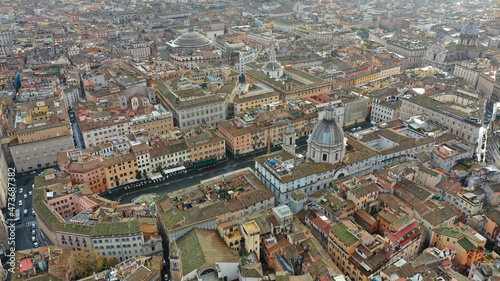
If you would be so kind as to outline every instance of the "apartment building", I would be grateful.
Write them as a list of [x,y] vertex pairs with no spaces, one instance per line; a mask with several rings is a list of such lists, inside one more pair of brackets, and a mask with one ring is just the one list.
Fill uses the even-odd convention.
[[[286,233],[288,229],[292,229],[294,219],[293,214],[288,206],[283,205],[264,211],[260,211],[249,213],[249,214],[217,225],[217,229],[224,242],[231,248],[237,251],[244,249],[249,253],[254,252],[258,260],[260,260],[261,254],[260,249],[262,245],[259,237],[270,235],[277,235],[280,233]],[[262,221],[272,221],[276,223],[271,227],[263,227]]]
[[[194,228],[203,229],[216,230],[218,224],[239,218],[255,212],[269,210],[275,206],[274,195],[257,179],[249,168],[245,168],[202,181],[198,185],[174,192],[165,195],[157,201],[157,214],[161,227],[164,239],[168,239],[169,243],[180,238]],[[200,192],[200,194],[212,194],[217,189],[228,196],[220,196],[210,201],[201,200],[206,196],[195,198],[191,197],[192,202],[187,206],[183,200],[189,194],[194,194]],[[240,192],[233,192],[236,187],[241,188]]]
[[143,252],[144,238],[142,232],[143,231],[139,231],[135,233],[129,233],[125,235],[115,236],[111,237],[108,235],[99,235],[99,233],[93,235],[91,241],[92,241],[93,249],[100,253],[103,256],[108,258],[113,257],[117,258],[120,262],[128,259],[142,254]]
[[136,133],[147,133],[152,136],[159,136],[166,133],[171,130],[174,126],[174,122],[173,118],[172,113],[167,110],[162,104],[156,104],[151,112],[132,117],[130,120],[129,128]]
[[483,100],[478,98],[477,95],[460,91],[456,91],[453,93],[445,93],[431,97],[423,96],[418,96],[410,98],[403,98],[400,113],[403,119],[419,115],[424,115],[429,119],[445,127],[449,127],[449,132],[461,138],[470,145],[476,145],[482,121],[481,108],[484,108]]
[[285,110],[275,110],[261,113],[255,119],[251,118],[243,117],[222,121],[218,123],[218,130],[226,140],[228,150],[234,155],[243,155],[251,152],[255,150],[265,148],[269,145],[275,146],[283,141],[283,133],[290,124],[299,137],[306,136],[310,134],[318,119],[318,113],[314,110],[311,114],[306,111],[298,112],[296,111],[292,112]]
[[354,124],[364,122],[368,115],[368,111],[370,100],[368,97],[353,93],[348,95],[342,96],[340,98],[344,106],[344,116],[343,121],[345,122],[341,125],[344,127],[354,125]]
[[151,143],[150,154],[150,165],[153,171],[159,166],[165,169],[182,166],[192,163],[190,150],[185,140],[178,140],[180,141],[167,142],[159,141],[155,141]]
[[372,212],[372,203],[377,199],[379,192],[377,185],[372,181],[361,180],[355,177],[354,178],[341,184],[346,190],[346,199],[351,200],[354,204],[356,210],[360,209],[365,211]]
[[[121,210],[114,211],[118,207],[118,203],[94,195],[90,196],[92,192],[86,184],[63,189],[60,184],[62,179],[57,178],[47,179],[40,176],[35,178],[35,187],[33,197],[33,207],[36,212],[38,225],[41,236],[53,245],[70,247],[80,249],[95,250],[107,258],[113,257],[120,261],[144,254],[148,251],[140,221],[138,218],[125,218]],[[50,192],[45,189],[50,188]]]
[[409,221],[399,227],[396,232],[387,234],[385,237],[371,235],[351,220],[342,220],[333,226],[330,230],[328,245],[328,252],[331,256],[333,261],[342,272],[352,280],[367,281],[372,274],[376,273],[388,264],[402,258],[410,260],[417,255],[420,243],[422,237],[418,222],[414,221]]
[[[313,75],[292,67],[286,67],[283,71],[283,77],[289,77],[289,79],[282,79],[272,78],[261,71],[254,69],[246,71],[248,82],[253,83],[261,83],[266,85],[280,94],[280,99],[286,101],[286,100],[304,98],[322,94],[328,94],[333,90],[331,82],[322,79]],[[255,65],[249,64],[246,68],[258,68]]]
[[6,133],[6,137],[10,140],[9,147],[17,172],[26,172],[57,165],[57,152],[64,151],[74,148],[74,144],[72,136],[72,129],[65,108],[64,102],[59,100],[51,100],[24,103],[14,105],[10,113],[9,119],[11,123]]
[[279,101],[280,94],[275,91],[269,87],[261,83],[256,83],[251,86],[252,88],[247,91],[237,94],[233,100],[234,106],[234,115],[238,116],[245,113],[248,109],[257,109],[265,107],[266,105],[274,103]]
[[13,36],[13,32],[5,31],[7,32],[0,32],[0,45],[2,45],[6,46],[11,44]]
[[132,44],[130,49],[130,53],[133,57],[142,58],[146,58],[151,55],[151,49],[148,43],[138,43],[136,44]]
[[481,69],[481,68],[477,63],[473,62],[463,61],[464,62],[459,62],[455,64],[453,75],[460,78],[464,79],[467,84],[475,89],[478,83],[478,81],[479,77],[482,72],[482,71],[486,71],[490,69],[486,68]]
[[458,162],[463,159],[471,158],[473,154],[473,149],[466,145],[462,143],[455,141],[445,143],[433,149],[430,155],[432,159],[431,163],[431,167],[435,169],[441,169],[448,173]]
[[130,144],[132,144],[132,151],[134,154],[136,159],[137,165],[137,170],[143,175],[149,174],[152,172],[152,168],[150,164],[150,154],[149,147],[148,143],[143,143],[135,142]]
[[73,86],[66,88],[62,89],[62,90],[61,96],[64,101],[67,111],[70,108],[72,108],[74,103],[81,100],[82,98],[80,91],[79,86]]
[[452,205],[458,209],[464,216],[468,217],[473,216],[479,213],[482,209],[484,204],[484,200],[475,194],[470,192],[459,192],[454,200],[453,204]]
[[389,52],[393,52],[399,55],[406,57],[408,60],[408,68],[422,67],[423,59],[427,49],[425,45],[421,42],[413,41],[405,39],[394,39],[392,40],[387,40],[386,47]]
[[486,239],[474,230],[466,225],[460,224],[456,226],[445,228],[437,228],[432,230],[431,235],[430,245],[441,250],[447,247],[452,247],[456,249],[456,254],[453,260],[463,267],[471,266],[475,262],[483,259],[485,252],[485,247]]
[[124,154],[118,155],[104,159],[103,164],[106,178],[106,182],[109,188],[113,188],[121,185],[129,183],[136,178],[136,173],[138,169],[137,160],[133,153],[126,153]]
[[259,129],[255,124],[251,124],[247,126],[241,127],[243,126],[238,127],[237,119],[229,119],[231,120],[220,121],[218,124],[218,130],[226,140],[226,144],[228,151],[235,155],[243,155],[250,152],[254,150],[255,146],[254,140],[259,131]]
[[500,211],[494,209],[485,214],[486,218],[486,221],[483,228],[483,232],[486,237],[492,240],[496,243],[497,247],[500,243]]
[[100,193],[105,191],[108,187],[107,180],[105,172],[105,168],[101,159],[101,158],[86,154],[88,155],[81,155],[77,157],[73,157],[68,165],[65,170],[69,173],[73,184],[75,185],[82,184],[88,184],[93,193]]
[[390,64],[385,64],[379,67],[380,73],[380,79],[381,79],[397,75],[401,73],[402,72],[401,67],[401,65],[392,63],[388,63]]
[[165,82],[160,82],[157,84],[158,92],[158,97],[163,104],[171,111],[175,120],[175,125],[183,130],[193,128],[198,126],[214,124],[222,120],[226,119],[226,100],[222,95],[213,93],[198,86],[185,78],[181,78],[173,82],[169,81]]
[[194,135],[186,137],[185,141],[190,151],[191,160],[194,168],[197,168],[209,165],[214,164],[218,161],[222,160],[226,158],[226,144],[225,140],[221,134],[216,130],[212,128],[207,129],[202,129],[199,133],[195,133]]
[[[495,77],[491,75],[492,76],[482,73],[480,73],[478,77],[476,89],[475,88],[476,91],[480,96],[489,100],[492,97],[495,86]],[[495,100],[498,101],[498,90],[497,88]]]
[[[101,112],[103,113],[94,115],[94,119],[87,119],[78,122],[80,128],[84,143],[87,148],[93,147],[97,145],[109,142],[113,139],[120,138],[125,136],[130,133],[130,127],[131,123],[126,116],[117,116],[111,117],[110,112]],[[97,116],[102,115],[102,119]]]
[[391,97],[375,98],[373,99],[371,112],[370,115],[370,119],[376,123],[385,122],[399,117],[399,113],[402,102],[399,99],[399,97],[389,96]]

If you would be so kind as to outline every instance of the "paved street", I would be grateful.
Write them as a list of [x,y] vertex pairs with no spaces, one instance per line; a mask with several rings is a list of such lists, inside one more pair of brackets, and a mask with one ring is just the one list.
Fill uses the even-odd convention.
[[[36,219],[32,212],[33,210],[32,205],[32,200],[33,196],[28,193],[32,191],[33,181],[35,174],[28,174],[23,176],[19,174],[17,178],[18,187],[16,195],[16,209],[20,210],[21,221],[16,225],[16,250],[20,250],[33,248],[32,233],[32,223],[36,224]],[[36,240],[41,245],[45,245],[41,239],[38,229],[36,229],[36,235],[35,233]],[[22,206],[18,205],[20,200],[22,201]],[[22,193],[19,192],[22,187]],[[26,214],[23,213],[26,209]]]
[[84,149],[84,143],[78,123],[73,110],[70,110],[69,113],[70,121],[72,126],[73,134],[73,138],[75,142],[75,146],[81,149]]
[[[476,148],[476,153],[477,161],[481,162],[485,162],[485,157],[487,153],[487,148],[488,146],[487,141],[488,132],[490,124],[494,122],[492,121],[487,124],[483,121],[483,126],[480,128],[477,147]],[[493,120],[496,116],[497,112],[497,108],[499,105],[499,103],[495,103],[492,107],[487,109],[485,112],[484,120],[488,119],[488,118]]]
[[[232,155],[228,154],[228,161],[220,163],[214,167],[206,169],[200,172],[193,169],[188,170],[188,174],[179,175],[171,177],[165,181],[158,183],[146,184],[142,186],[126,190],[122,187],[113,189],[112,194],[103,193],[101,196],[113,200],[120,200],[121,203],[130,203],[133,199],[142,194],[151,193],[155,193],[159,195],[177,190],[198,184],[203,180],[229,172],[247,167],[253,167],[254,163],[253,158],[267,153],[267,151],[259,151],[259,152],[246,156],[234,159]],[[297,140],[297,153],[305,153],[307,148],[307,138],[303,137]],[[271,149],[274,151],[281,149],[281,146]]]

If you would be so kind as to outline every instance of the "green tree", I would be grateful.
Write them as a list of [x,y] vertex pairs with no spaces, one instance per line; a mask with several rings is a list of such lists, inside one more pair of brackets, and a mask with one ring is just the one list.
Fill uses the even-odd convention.
[[159,173],[163,172],[164,168],[163,170],[163,167],[160,165],[156,167],[155,172],[155,173]]
[[112,257],[108,259],[107,262],[107,268],[111,268],[117,265],[120,262],[114,257]]
[[136,172],[136,179],[140,179],[138,180],[142,179],[142,172],[138,170]]
[[97,251],[93,250],[75,250],[69,262],[70,266],[74,271],[75,277],[76,279],[80,279],[89,276],[94,272],[99,272],[103,271],[106,267],[106,258],[100,255]]

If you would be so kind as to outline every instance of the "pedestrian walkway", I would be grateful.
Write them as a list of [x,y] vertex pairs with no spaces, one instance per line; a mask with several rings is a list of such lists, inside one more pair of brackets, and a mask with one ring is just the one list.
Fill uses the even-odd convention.
[[18,224],[14,227],[17,229],[26,228],[30,228],[34,222],[35,226],[36,225],[36,221],[33,221],[29,222],[25,222],[21,224]]

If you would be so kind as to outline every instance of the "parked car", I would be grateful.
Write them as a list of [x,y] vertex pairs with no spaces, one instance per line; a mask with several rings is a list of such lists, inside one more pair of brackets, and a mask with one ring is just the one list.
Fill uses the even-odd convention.
[[19,206],[22,206],[23,205],[23,201],[21,200],[19,200],[18,204],[19,202]]
[[22,194],[24,190],[23,188],[20,188],[19,191],[20,194]]
[[39,243],[35,241],[33,244],[35,248],[38,248],[39,247]]

